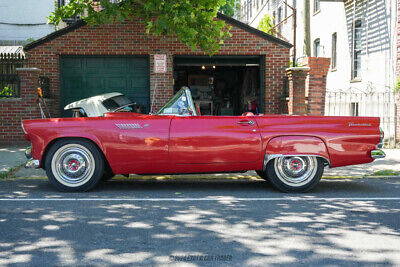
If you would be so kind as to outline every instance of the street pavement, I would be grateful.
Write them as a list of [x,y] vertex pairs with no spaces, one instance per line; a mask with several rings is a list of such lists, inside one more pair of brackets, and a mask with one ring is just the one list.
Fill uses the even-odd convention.
[[88,193],[61,193],[55,190],[46,179],[17,179],[0,180],[0,265],[63,266],[145,265],[208,266],[266,266],[270,265],[307,266],[331,265],[336,266],[372,266],[381,265],[400,266],[400,179],[323,179],[312,192],[303,194],[283,194],[272,189],[267,182],[259,180],[244,180],[222,179],[212,181],[200,180],[155,180],[119,179],[103,183]]

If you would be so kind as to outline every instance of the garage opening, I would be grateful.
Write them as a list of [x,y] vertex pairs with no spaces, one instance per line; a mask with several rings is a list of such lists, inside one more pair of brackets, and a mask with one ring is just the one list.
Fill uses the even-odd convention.
[[255,114],[263,113],[264,85],[263,79],[264,75],[263,58],[258,56],[216,56],[212,57],[204,56],[176,56],[174,59],[174,91],[175,93],[184,86],[188,86],[190,88],[194,102],[200,109],[202,115],[239,115],[245,112],[252,112]]

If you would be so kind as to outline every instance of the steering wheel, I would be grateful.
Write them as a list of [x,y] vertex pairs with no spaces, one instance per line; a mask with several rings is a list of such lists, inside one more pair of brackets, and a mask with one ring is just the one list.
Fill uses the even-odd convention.
[[116,112],[120,110],[130,106],[135,105],[135,103],[129,103],[131,104],[124,105],[117,108],[111,111],[112,112]]

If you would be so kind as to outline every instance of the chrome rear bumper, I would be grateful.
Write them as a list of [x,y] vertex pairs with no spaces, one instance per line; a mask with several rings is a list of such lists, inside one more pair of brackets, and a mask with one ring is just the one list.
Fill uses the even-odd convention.
[[385,158],[386,156],[386,155],[382,150],[378,149],[376,150],[372,150],[371,153],[371,157],[374,159]]
[[36,159],[33,159],[31,153],[31,147],[28,147],[25,151],[25,155],[28,160],[25,165],[25,168],[39,168],[40,166],[40,161]]

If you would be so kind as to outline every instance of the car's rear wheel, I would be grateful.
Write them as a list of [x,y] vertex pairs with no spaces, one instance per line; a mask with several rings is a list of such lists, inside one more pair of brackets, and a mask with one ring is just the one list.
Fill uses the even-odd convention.
[[268,162],[266,170],[266,176],[273,186],[279,190],[285,192],[305,192],[311,190],[321,179],[324,169],[324,163],[323,159],[313,156],[289,156],[283,157],[276,158]]
[[78,139],[64,139],[55,143],[49,150],[45,162],[46,172],[50,182],[60,191],[87,191],[93,188],[99,181],[102,177],[104,172],[104,163],[102,155],[97,146],[89,141]]

